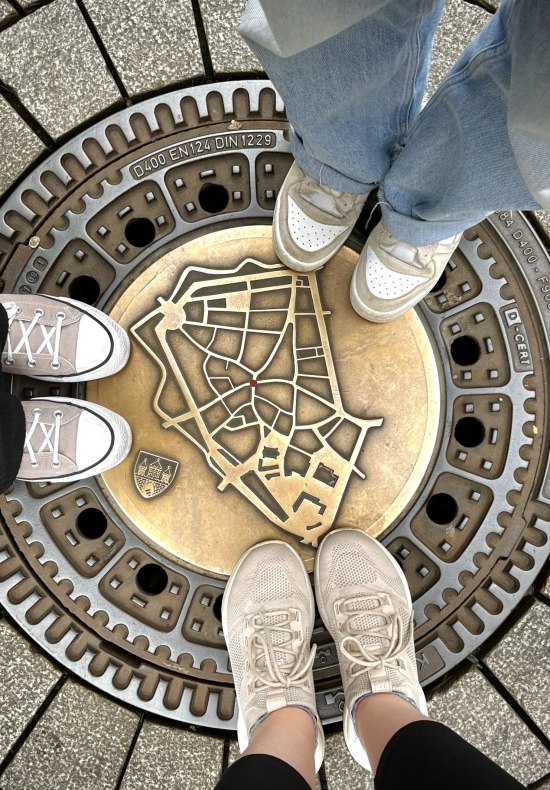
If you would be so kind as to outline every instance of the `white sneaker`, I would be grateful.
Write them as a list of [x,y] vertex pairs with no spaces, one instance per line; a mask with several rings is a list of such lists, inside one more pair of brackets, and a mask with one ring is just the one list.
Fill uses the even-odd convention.
[[351,755],[363,767],[370,771],[368,756],[359,738],[355,723],[355,709],[359,701],[368,695],[381,692],[394,692],[412,702],[423,714],[427,715],[426,701],[418,680],[413,635],[413,617],[410,593],[403,573],[393,556],[376,540],[357,529],[337,529],[327,535],[317,552],[315,568],[315,587],[318,610],[336,645],[345,698],[343,718],[344,736]]
[[372,231],[360,256],[353,274],[350,289],[351,303],[356,312],[365,319],[375,322],[386,322],[397,318],[418,303],[436,284],[459,242],[461,233],[439,242],[423,246],[416,246],[399,241],[380,222]]
[[26,420],[26,434],[22,461],[16,478],[31,482],[67,482],[79,480],[98,474],[115,466],[127,456],[131,448],[132,436],[129,425],[122,417],[108,409],[99,405],[71,398],[53,397],[45,399],[38,398],[22,402]]
[[5,348],[2,354],[2,364],[7,372],[50,381],[87,381],[112,375],[120,370],[127,362],[130,350],[128,335],[115,321],[98,309],[72,299],[34,294],[0,294],[0,302],[8,314],[9,330]]
[[356,195],[331,189],[321,185],[312,178],[306,175],[297,164],[293,163],[278,194],[273,220],[273,241],[276,254],[285,265],[294,270],[302,272],[317,270],[332,257],[344,243],[351,232],[358,218],[368,193]]
[[238,739],[241,753],[247,748],[252,730],[269,713],[288,706],[301,707],[310,713],[316,725],[315,770],[319,771],[324,755],[324,736],[321,723],[317,712],[312,668],[316,646],[310,647],[315,616],[314,597],[307,572],[297,552],[287,544],[280,541],[267,541],[251,548],[242,557],[229,578],[222,602],[222,618],[223,630],[230,658],[238,705]]

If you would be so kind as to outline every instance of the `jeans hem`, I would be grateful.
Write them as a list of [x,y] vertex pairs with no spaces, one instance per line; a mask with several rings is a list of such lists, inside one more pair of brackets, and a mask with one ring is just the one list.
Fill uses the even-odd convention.
[[367,194],[378,186],[375,183],[365,184],[343,174],[326,164],[318,161],[307,153],[301,140],[291,127],[290,129],[292,153],[297,163],[306,174],[317,181],[323,186],[336,190],[356,195],[363,194]]

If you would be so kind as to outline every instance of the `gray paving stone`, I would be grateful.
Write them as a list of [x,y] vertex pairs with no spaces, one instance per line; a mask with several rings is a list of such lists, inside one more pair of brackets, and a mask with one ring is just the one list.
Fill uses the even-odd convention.
[[29,642],[5,620],[0,620],[0,761],[3,759],[32,718],[61,674],[47,659],[34,650]]
[[19,98],[54,137],[63,134],[121,98],[90,32],[73,0],[56,0],[26,17],[0,34],[0,77],[17,91]]
[[491,17],[491,14],[462,0],[447,0],[434,41],[433,55],[427,84],[426,99],[431,96],[447,72],[454,64],[458,57],[471,40],[477,35]]
[[222,3],[217,0],[199,0],[205,27],[214,70],[218,72],[247,71],[264,71],[262,66],[239,34],[237,28],[247,0],[226,0]]
[[40,141],[5,100],[0,96],[0,158],[1,162],[0,173],[0,194],[6,190],[26,167],[41,153],[44,147]]
[[451,685],[433,694],[429,706],[430,716],[451,728],[525,785],[545,776],[550,770],[550,753],[477,669],[471,669]]
[[[536,211],[535,214],[537,218],[542,225],[550,239],[550,212],[546,211]],[[546,583],[545,589],[547,595],[550,595],[550,576],[549,576]]]
[[325,766],[325,771],[329,790],[373,790],[374,786],[372,774],[364,770],[353,760],[346,746],[343,733],[336,733],[326,737]]
[[149,722],[145,722],[126,770],[120,790],[148,790],[152,788],[163,788],[163,790],[182,790],[182,788],[213,788],[221,773],[224,739],[215,737],[197,734],[189,730]]
[[486,664],[511,693],[521,706],[543,731],[550,737],[550,606],[536,601],[491,652],[485,658]]
[[134,94],[161,88],[174,82],[183,80],[205,73],[190,0],[142,0],[138,3],[133,0],[86,0],[86,6],[117,69],[128,92]]
[[0,0],[0,23],[6,21],[11,17],[15,19],[17,15],[12,6],[4,0]]
[[229,745],[228,758],[228,768],[240,755],[240,751],[237,740],[231,740]]
[[36,726],[2,777],[2,790],[101,790],[114,790],[138,722],[138,716],[104,697],[72,681],[68,681]]

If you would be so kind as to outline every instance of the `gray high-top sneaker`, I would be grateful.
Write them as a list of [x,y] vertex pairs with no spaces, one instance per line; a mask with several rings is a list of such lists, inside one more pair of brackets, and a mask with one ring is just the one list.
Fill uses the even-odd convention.
[[375,322],[386,322],[395,319],[418,303],[436,284],[458,244],[461,238],[460,234],[433,244],[422,246],[416,246],[396,240],[381,221],[371,233],[355,267],[350,287],[350,297],[352,306],[359,315],[368,320]]
[[307,572],[297,552],[287,544],[280,541],[267,541],[251,548],[241,558],[230,577],[223,597],[222,610],[223,631],[228,648],[238,704],[238,739],[241,752],[245,750],[254,727],[271,712],[289,706],[297,706],[309,712],[316,726],[315,769],[319,771],[324,755],[324,735],[316,707],[312,668],[315,652],[310,646],[315,616],[314,597]]
[[50,381],[86,381],[112,375],[117,372],[126,364],[130,349],[128,334],[101,310],[67,298],[45,296],[40,294],[0,294],[0,302],[8,314],[9,330],[7,340],[2,355],[2,364],[7,372]]
[[273,241],[276,252],[281,261],[291,269],[303,272],[312,271],[319,268],[333,256],[344,243],[351,232],[358,218],[368,193],[356,195],[331,189],[322,185],[304,173],[297,164],[293,163],[278,194],[273,220]]
[[48,481],[67,482],[83,479],[110,469],[122,461],[128,454],[131,448],[132,436],[129,425],[122,417],[108,409],[97,404],[70,398],[53,397],[45,399],[34,399],[22,402],[26,420],[26,435],[22,460],[17,478],[31,482],[44,482]]
[[327,535],[317,552],[315,570],[315,587],[318,610],[336,645],[345,697],[343,720],[345,740],[352,756],[363,767],[370,770],[368,756],[359,738],[355,723],[355,710],[359,701],[368,695],[381,692],[396,693],[416,706],[420,712],[427,715],[426,701],[418,680],[413,637],[413,617],[410,593],[403,573],[394,558],[377,540],[357,529],[337,529]]

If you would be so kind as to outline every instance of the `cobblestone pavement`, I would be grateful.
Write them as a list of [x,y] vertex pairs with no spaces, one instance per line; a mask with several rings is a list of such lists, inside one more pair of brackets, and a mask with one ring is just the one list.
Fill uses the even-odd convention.
[[[233,75],[257,75],[262,68],[237,35],[236,24],[243,6],[242,0],[65,0],[0,0],[0,193],[8,194],[12,185],[73,132],[141,98],[172,87]],[[133,790],[154,787],[200,789],[213,786],[221,773],[239,753],[233,739],[221,734],[209,734],[192,727],[178,726],[121,705],[74,678],[38,651],[1,611],[0,624],[0,790],[91,788]],[[457,676],[430,694],[430,714],[458,731],[529,787],[550,788],[550,580],[547,571],[522,605],[477,656],[471,656]],[[463,0],[448,0],[436,41],[429,88],[431,92],[465,44],[477,33],[497,3],[490,0],[468,3]],[[334,725],[328,735],[326,759],[320,778],[321,786],[336,789],[372,788],[372,781],[348,756],[341,732]],[[541,212],[537,217],[550,234],[550,216]]]

